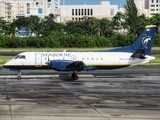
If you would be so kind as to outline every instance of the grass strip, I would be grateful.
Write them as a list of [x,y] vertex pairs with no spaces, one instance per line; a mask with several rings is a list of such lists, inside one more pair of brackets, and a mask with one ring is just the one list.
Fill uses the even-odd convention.
[[[33,51],[37,52],[36,51],[42,52],[59,51],[61,52],[65,50],[68,51],[76,51],[74,52],[81,51],[98,51],[111,49],[114,47],[109,47],[105,48],[0,48],[0,52],[14,52],[27,51],[31,51],[29,52]],[[157,49],[157,51],[160,50],[160,47],[154,47],[151,49],[156,51]]]

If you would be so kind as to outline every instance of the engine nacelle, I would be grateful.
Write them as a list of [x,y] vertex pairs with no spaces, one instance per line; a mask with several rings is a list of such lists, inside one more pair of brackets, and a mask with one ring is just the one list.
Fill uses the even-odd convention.
[[50,67],[55,70],[60,71],[65,71],[67,66],[73,62],[74,61],[68,60],[51,60],[50,63]]
[[50,65],[51,68],[58,71],[76,71],[74,70],[79,71],[83,70],[85,65],[84,65],[82,61],[78,61],[66,60],[51,60],[49,65]]

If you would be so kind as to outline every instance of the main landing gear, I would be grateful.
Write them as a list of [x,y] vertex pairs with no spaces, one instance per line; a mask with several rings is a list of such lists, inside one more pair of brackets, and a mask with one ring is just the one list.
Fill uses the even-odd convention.
[[74,70],[71,76],[73,80],[78,80],[79,79],[78,74],[77,76]]
[[19,71],[17,77],[18,80],[22,79],[21,78],[21,71]]

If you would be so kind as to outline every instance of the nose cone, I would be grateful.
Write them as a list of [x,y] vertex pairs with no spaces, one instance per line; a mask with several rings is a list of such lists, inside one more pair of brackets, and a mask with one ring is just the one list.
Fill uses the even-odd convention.
[[6,63],[2,65],[4,66],[2,67],[7,68],[7,63]]
[[8,68],[11,64],[11,60],[9,61],[4,64],[3,65],[4,68]]

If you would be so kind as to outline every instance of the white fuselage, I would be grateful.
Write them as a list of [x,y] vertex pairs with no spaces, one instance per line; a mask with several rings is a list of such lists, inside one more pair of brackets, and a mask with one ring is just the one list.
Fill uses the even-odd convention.
[[[128,66],[132,66],[148,62],[153,59],[155,59],[154,57],[145,55],[146,58],[144,59],[137,58],[133,58],[130,56],[134,53],[116,52],[24,52],[17,55],[17,56],[6,63],[5,62],[4,67],[9,66],[10,68],[21,69],[28,69],[45,68],[46,65],[47,67],[47,62],[51,60],[64,60],[83,61],[84,65],[86,66],[90,66],[105,67],[110,66],[110,67]],[[18,56],[20,57],[17,57]]]

